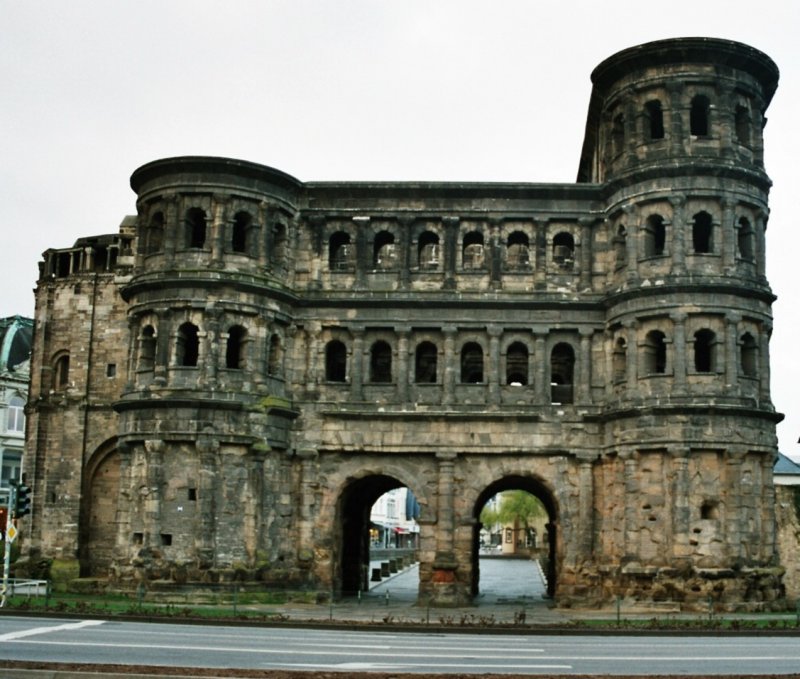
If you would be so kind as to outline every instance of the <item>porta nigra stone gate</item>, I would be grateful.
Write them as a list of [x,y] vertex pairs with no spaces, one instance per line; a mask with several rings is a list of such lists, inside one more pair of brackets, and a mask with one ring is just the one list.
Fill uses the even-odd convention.
[[479,511],[498,490],[525,489],[540,498],[549,512],[547,585],[559,605],[596,604],[621,596],[636,601],[766,608],[782,597],[781,572],[776,556],[773,466],[778,415],[770,401],[769,344],[773,295],[764,274],[769,181],[763,165],[762,128],[779,76],[774,62],[754,48],[724,40],[692,38],[656,42],[624,50],[596,67],[576,184],[303,182],[270,167],[225,158],[183,157],[152,161],[131,175],[137,210],[114,234],[79,238],[72,247],[45,251],[36,293],[35,334],[25,468],[34,489],[33,514],[26,523],[27,556],[79,564],[80,574],[123,586],[163,580],[192,584],[235,580],[344,594],[366,587],[370,506],[385,490],[406,485],[420,502],[419,600],[436,605],[464,605],[478,592]]

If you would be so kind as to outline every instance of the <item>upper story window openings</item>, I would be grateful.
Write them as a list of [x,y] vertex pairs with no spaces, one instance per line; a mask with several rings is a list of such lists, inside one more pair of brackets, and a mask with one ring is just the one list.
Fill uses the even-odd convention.
[[697,95],[691,100],[690,117],[690,133],[692,136],[705,137],[710,135],[710,103],[708,98],[703,95]]
[[431,384],[436,383],[437,377],[437,367],[438,351],[436,345],[428,341],[423,341],[417,347],[415,353],[415,383],[422,384]]
[[749,332],[742,335],[740,342],[740,361],[741,371],[744,376],[751,377],[756,377],[758,373],[757,367],[758,365],[758,346],[753,336]]
[[370,382],[377,383],[390,383],[392,380],[392,351],[390,345],[382,339],[374,343],[370,350]]
[[245,360],[245,349],[247,338],[247,331],[242,325],[235,325],[228,329],[228,336],[226,346],[226,368],[230,370],[233,369],[240,369],[244,368]]
[[524,386],[529,383],[528,370],[529,353],[526,345],[521,342],[514,342],[508,346],[506,353],[506,384],[514,386]]
[[273,225],[272,236],[272,246],[270,260],[272,266],[277,268],[283,266],[286,258],[287,237],[287,227],[283,222],[279,222]]
[[624,114],[620,113],[615,115],[612,121],[611,141],[612,153],[612,157],[615,157],[622,153],[624,149],[625,137],[625,119]]
[[373,268],[377,270],[384,270],[396,268],[397,260],[397,255],[394,235],[387,231],[381,231],[375,237],[373,248]]
[[194,249],[201,249],[205,247],[207,232],[207,221],[205,212],[202,208],[196,207],[186,210],[185,221],[185,244],[187,248]]
[[156,350],[156,336],[154,327],[151,325],[147,325],[142,328],[139,340],[139,359],[138,370],[143,371],[154,371]]
[[661,256],[665,253],[666,239],[666,227],[662,216],[655,214],[647,216],[644,226],[644,253],[645,257]]
[[529,237],[523,232],[519,231],[515,231],[508,236],[506,247],[506,265],[509,270],[525,270],[530,268],[530,256]]
[[329,259],[329,268],[333,271],[342,271],[351,270],[354,265],[354,249],[352,244],[350,234],[339,230],[330,236],[328,249]]
[[329,341],[325,348],[325,377],[326,381],[343,383],[346,381],[347,349],[343,342],[336,340]]
[[20,397],[16,395],[10,398],[7,407],[7,415],[6,430],[10,432],[24,432],[25,428],[25,418],[24,411],[25,401]]
[[477,384],[483,382],[483,348],[476,342],[468,342],[462,347],[461,356],[461,382],[467,384]]
[[63,353],[57,357],[54,366],[54,387],[56,391],[62,391],[66,389],[70,386],[70,357],[68,353]]
[[573,404],[573,390],[575,357],[574,350],[571,345],[565,342],[560,342],[554,346],[551,352],[550,368],[551,400],[552,404]]
[[280,335],[273,333],[270,338],[268,348],[269,351],[267,365],[267,374],[274,377],[283,375],[283,363],[284,353],[283,346]]
[[665,138],[663,110],[660,100],[650,100],[645,105],[645,113],[646,135],[648,140],[653,141],[659,140]]
[[747,218],[743,217],[739,219],[737,235],[737,248],[739,257],[745,260],[754,261],[754,234],[752,226]]
[[714,372],[716,368],[716,338],[714,333],[708,329],[700,329],[694,335],[694,366],[696,371],[702,373],[707,373]]
[[464,235],[462,255],[463,267],[466,270],[474,270],[483,268],[484,264],[484,239],[482,233],[476,231],[472,231]]
[[553,239],[553,262],[562,269],[569,270],[573,268],[574,264],[575,244],[573,236],[567,232],[559,232]]
[[626,340],[622,337],[618,337],[614,345],[613,358],[613,380],[616,382],[625,381],[627,370],[627,345]]
[[713,224],[711,215],[708,212],[702,211],[694,214],[692,225],[692,236],[693,250],[695,254],[708,254],[713,252]]
[[247,211],[239,211],[234,217],[231,236],[231,250],[236,253],[251,254],[251,241],[252,217]]
[[418,265],[420,269],[424,269],[431,270],[439,268],[441,256],[439,237],[436,233],[430,231],[426,231],[419,235],[418,244]]
[[626,266],[627,262],[627,232],[624,225],[620,224],[617,229],[617,233],[613,240],[615,259],[615,266],[618,268]]
[[197,367],[199,358],[199,330],[197,326],[190,322],[185,322],[179,328],[176,336],[175,359],[176,365],[180,367]]
[[643,347],[643,362],[644,374],[648,375],[659,374],[665,374],[667,365],[667,347],[665,334],[659,330],[652,330],[646,335]]
[[740,144],[749,147],[751,143],[751,122],[749,110],[744,106],[740,105],[736,107],[734,125],[736,139]]

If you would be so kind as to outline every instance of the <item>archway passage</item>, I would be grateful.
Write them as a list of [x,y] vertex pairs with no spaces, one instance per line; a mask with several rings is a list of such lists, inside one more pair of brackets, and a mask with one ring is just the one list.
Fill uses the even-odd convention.
[[[370,582],[370,546],[377,541],[385,547],[391,546],[400,547],[402,542],[395,534],[392,540],[386,539],[385,526],[378,527],[371,519],[371,512],[376,502],[389,491],[405,487],[403,483],[388,475],[376,474],[352,481],[345,489],[340,498],[338,508],[338,518],[340,529],[340,536],[338,563],[338,579],[335,575],[336,589],[343,595],[354,595],[368,590]],[[406,515],[407,507],[396,507],[398,517]]]
[[117,520],[116,513],[120,482],[120,455],[115,451],[103,459],[95,470],[91,480],[89,498],[88,537],[81,555],[82,571],[85,575],[96,575],[108,573],[110,568],[117,536]]
[[[509,540],[515,547],[521,546],[529,557],[538,559],[546,578],[546,592],[549,597],[554,597],[557,587],[557,507],[551,492],[539,478],[518,475],[504,477],[494,482],[485,488],[478,498],[474,510],[475,526],[473,535],[472,554],[472,584],[471,593],[473,597],[481,594],[480,581],[480,556],[482,544],[502,554],[504,541]],[[538,528],[532,524],[501,525],[508,522],[500,521],[500,529],[499,547],[491,545],[491,540],[486,541],[492,527],[481,524],[481,514],[484,507],[500,494],[513,495],[518,492],[530,494],[539,506],[543,507],[546,517],[540,521]],[[519,550],[513,549],[505,551],[514,552]]]

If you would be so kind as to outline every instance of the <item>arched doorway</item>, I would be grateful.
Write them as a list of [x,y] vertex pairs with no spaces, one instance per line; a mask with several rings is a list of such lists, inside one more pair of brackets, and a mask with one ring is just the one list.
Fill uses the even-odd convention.
[[375,474],[354,480],[347,485],[340,496],[337,509],[339,536],[339,549],[334,576],[334,587],[339,594],[346,596],[368,591],[370,587],[370,570],[371,548],[392,549],[407,548],[412,542],[408,535],[402,536],[397,528],[409,517],[409,504],[418,508],[415,497],[410,490],[397,502],[403,504],[385,513],[388,519],[396,516],[397,522],[370,519],[373,509],[379,499],[386,501],[386,495],[393,490],[406,488],[405,484],[393,477],[383,474]]
[[551,491],[542,480],[535,477],[512,475],[498,480],[487,486],[479,496],[474,506],[474,527],[472,549],[472,580],[471,593],[474,598],[480,594],[480,568],[481,534],[483,526],[480,519],[482,510],[494,498],[502,493],[510,491],[522,491],[531,495],[542,505],[546,513],[546,519],[543,523],[543,530],[532,531],[528,527],[518,538],[516,534],[511,538],[515,541],[521,539],[536,550],[546,581],[546,592],[549,597],[554,597],[557,589],[557,549],[558,537],[557,533],[558,515],[556,502]]
[[113,557],[113,552],[117,537],[117,505],[120,483],[120,454],[113,449],[110,453],[100,458],[95,467],[90,469],[89,488],[86,498],[86,511],[88,515],[88,521],[85,525],[86,539],[81,541],[81,570],[83,575],[94,576],[108,573]]

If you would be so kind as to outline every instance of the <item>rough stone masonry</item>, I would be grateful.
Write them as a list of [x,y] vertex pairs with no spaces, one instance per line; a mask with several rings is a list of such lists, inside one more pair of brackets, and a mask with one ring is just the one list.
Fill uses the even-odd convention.
[[782,595],[776,540],[772,467],[777,445],[769,376],[772,292],[764,275],[769,179],[764,169],[762,131],[779,75],[776,65],[758,50],[726,40],[690,38],[649,43],[617,53],[596,68],[575,184],[375,182],[302,182],[271,167],[226,158],[186,157],[155,160],[132,173],[137,209],[114,234],[79,238],[72,247],[45,251],[36,292],[35,334],[25,467],[36,494],[26,536],[26,556],[110,584],[241,582],[342,594],[366,587],[370,506],[385,490],[407,485],[420,504],[420,602],[464,605],[479,591],[478,540],[480,507],[497,491],[520,488],[536,494],[548,509],[547,586],[559,605],[596,604],[615,599],[752,609],[776,606]]

